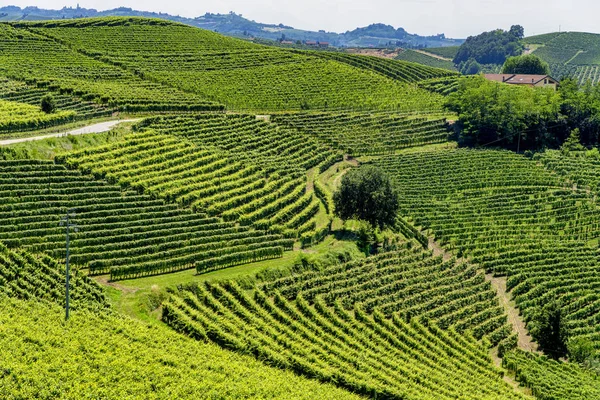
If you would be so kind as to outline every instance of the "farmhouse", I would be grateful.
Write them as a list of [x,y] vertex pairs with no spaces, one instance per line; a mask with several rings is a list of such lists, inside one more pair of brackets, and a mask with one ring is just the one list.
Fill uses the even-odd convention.
[[531,86],[532,87],[549,87],[555,90],[559,84],[558,80],[553,78],[548,75],[515,74],[484,74],[485,78],[489,80],[494,81],[510,84]]

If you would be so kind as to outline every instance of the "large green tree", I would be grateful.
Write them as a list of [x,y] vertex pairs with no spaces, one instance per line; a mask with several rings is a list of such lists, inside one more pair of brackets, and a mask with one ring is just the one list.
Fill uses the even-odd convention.
[[553,130],[560,124],[560,95],[552,89],[524,87],[493,82],[478,76],[462,80],[457,91],[447,97],[446,107],[460,116],[455,125],[459,133],[459,139],[462,143],[470,145],[484,145],[501,146],[524,149],[546,147],[558,147],[563,141],[564,137],[557,138]]
[[521,56],[509,57],[504,64],[502,69],[502,73],[507,74],[527,74],[550,75],[550,70],[549,65],[538,57],[534,55],[525,55]]
[[524,47],[521,42],[523,35],[523,28],[518,25],[514,25],[508,32],[500,29],[488,32],[484,32],[479,35],[468,37],[465,42],[461,45],[453,61],[457,65],[468,61],[472,59],[476,61],[480,64],[503,64],[507,57],[521,54]]
[[399,204],[397,195],[393,188],[389,177],[380,169],[370,165],[364,165],[359,168],[351,169],[342,179],[340,187],[334,194],[335,214],[343,220],[356,219],[367,221],[371,226],[381,228],[394,225]]

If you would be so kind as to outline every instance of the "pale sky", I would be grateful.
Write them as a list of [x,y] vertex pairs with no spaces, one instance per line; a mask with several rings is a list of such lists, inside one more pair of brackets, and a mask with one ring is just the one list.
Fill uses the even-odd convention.
[[[301,29],[342,32],[378,22],[405,28],[408,32],[423,35],[444,33],[451,38],[461,38],[498,28],[508,29],[513,24],[523,25],[527,35],[531,35],[556,31],[561,27],[563,31],[580,31],[600,33],[598,18],[600,7],[598,0],[362,0],[226,0],[212,1],[190,0],[78,0],[81,7],[103,10],[123,6],[146,11],[162,12],[189,17],[194,17],[207,13],[226,13],[233,11],[249,19],[265,23],[281,23]],[[77,0],[34,0],[0,0],[1,5],[34,6],[45,8],[59,9],[65,6],[76,6]]]

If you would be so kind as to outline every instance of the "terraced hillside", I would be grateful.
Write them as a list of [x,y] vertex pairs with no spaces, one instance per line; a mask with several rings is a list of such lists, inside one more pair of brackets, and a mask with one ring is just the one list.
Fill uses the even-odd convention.
[[546,303],[557,300],[564,310],[566,321],[565,326],[571,337],[585,338],[597,346],[600,341],[599,321],[600,315],[600,300],[597,295],[600,273],[597,240],[600,235],[600,213],[595,200],[585,189],[576,189],[572,184],[524,157],[504,151],[448,150],[432,150],[381,158],[374,162],[392,175],[401,198],[401,214],[412,217],[415,224],[431,232],[440,243],[488,271],[507,278],[507,286],[526,321],[530,322],[534,314]]
[[0,346],[2,353],[3,372],[0,376],[0,398],[46,398],[61,399],[99,397],[108,399],[127,398],[161,399],[168,398],[189,399],[226,397],[233,399],[262,398],[325,399],[359,399],[360,397],[346,391],[301,377],[291,372],[268,367],[248,356],[239,355],[212,344],[203,344],[182,336],[163,326],[143,322],[111,313],[100,313],[81,310],[73,312],[68,323],[64,323],[64,311],[57,307],[33,301],[14,300],[0,294]]
[[74,111],[73,119],[86,119],[90,118],[110,115],[113,110],[100,104],[90,101],[86,101],[79,97],[66,93],[54,92],[45,87],[39,87],[22,82],[6,78],[0,78],[0,98],[6,100],[28,104],[39,107],[44,96],[51,94],[56,102],[57,111]]
[[[211,341],[244,353],[251,351],[265,362],[372,397],[423,399],[437,398],[486,399],[511,399],[524,398],[503,381],[486,352],[466,330],[498,340],[510,331],[493,292],[480,273],[453,260],[444,262],[420,250],[407,249],[369,259],[365,262],[337,266],[323,271],[306,273],[267,283],[250,294],[235,283],[192,285],[177,290],[166,304],[163,319],[176,329],[197,338]],[[436,322],[451,328],[441,330]],[[371,309],[377,304],[383,308]]]
[[560,32],[530,37],[525,39],[525,42],[533,48],[533,53],[541,58],[550,64],[552,74],[558,78],[565,76],[570,76],[576,78],[581,85],[589,81],[595,85],[600,79],[600,35],[591,33],[569,32]]
[[[113,69],[115,64],[123,74],[133,71],[139,77],[225,104],[230,108],[242,110],[339,109],[390,109],[408,111],[440,109],[441,101],[438,96],[423,91],[413,86],[396,82],[368,69],[355,68],[343,63],[323,59],[307,54],[301,54],[281,49],[260,46],[187,26],[160,21],[133,18],[128,20],[106,18],[81,21],[44,22],[18,25],[39,34],[56,39],[83,54],[87,54],[105,62]],[[422,67],[415,65],[412,69],[419,72]],[[403,68],[410,72],[411,68]]]
[[[452,68],[448,68],[448,64],[443,62],[435,63],[440,60],[433,59],[433,63],[424,63],[422,59],[416,60],[401,58],[394,60],[373,56],[334,52],[313,52],[312,54],[319,57],[338,61],[364,69],[371,70],[398,81],[411,83],[422,80],[454,75],[450,72],[443,70],[455,70]],[[432,57],[423,56],[427,59]]]
[[507,354],[503,360],[504,366],[515,373],[517,379],[530,389],[535,396],[542,399],[547,398],[581,400],[600,398],[600,376],[592,370],[582,368],[575,363],[566,363],[550,360],[545,357],[521,351],[516,351]]
[[43,252],[56,258],[64,257],[64,233],[58,224],[62,215],[70,209],[76,212],[75,221],[80,229],[73,237],[71,260],[73,264],[88,268],[91,274],[111,274],[111,280],[156,274],[197,267],[200,272],[211,269],[267,258],[278,257],[293,245],[293,240],[285,239],[280,234],[271,234],[200,213],[179,209],[176,205],[131,191],[122,192],[121,188],[50,162],[19,160],[0,162],[2,173],[0,180],[0,209],[1,221],[0,240],[11,249],[25,248],[34,253]]
[[73,120],[75,113],[72,111],[61,111],[56,113],[48,114],[41,111],[40,107],[22,103],[0,99],[0,134],[17,131],[37,129],[58,124],[67,122]]
[[[0,242],[0,295],[28,300],[29,299],[50,304],[65,304],[65,277],[64,266],[59,264],[56,260],[46,255],[36,256],[22,250],[11,251],[5,245]],[[108,308],[108,301],[102,289],[93,281],[78,271],[71,271],[70,280],[70,307],[74,310],[90,308],[95,309]]]
[[409,62],[418,63],[427,66],[444,69],[450,71],[456,72],[457,70],[454,64],[451,60],[453,57],[450,58],[450,60],[440,57],[442,56],[437,57],[426,52],[430,49],[427,49],[422,52],[413,50],[406,50],[400,53],[396,58],[396,60],[401,60]]
[[88,101],[96,101],[120,109],[133,111],[152,110],[212,110],[223,109],[220,105],[195,95],[168,86],[143,79],[131,72],[105,62],[99,61],[70,49],[70,48],[44,36],[5,24],[0,24],[0,76],[45,86],[52,90],[77,95]]
[[69,155],[66,160],[67,164],[106,178],[112,182],[148,193],[213,216],[220,216],[227,222],[283,233],[290,238],[315,231],[328,224],[328,219],[317,221],[316,215],[326,213],[307,176],[308,169],[323,170],[342,158],[341,153],[333,150],[308,135],[276,127],[249,115],[219,115],[160,117],[147,120],[140,125],[141,132],[126,136],[124,141],[101,147],[88,149]]
[[379,154],[388,154],[403,148],[446,142],[449,134],[444,118],[410,117],[394,114],[353,113],[289,113],[272,115],[271,120],[277,124],[293,128],[318,137],[335,148],[342,149],[347,153],[354,155]]

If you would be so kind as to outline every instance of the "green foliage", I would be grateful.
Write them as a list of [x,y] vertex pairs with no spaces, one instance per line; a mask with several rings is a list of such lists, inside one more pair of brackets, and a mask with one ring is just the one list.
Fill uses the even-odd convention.
[[523,36],[523,28],[515,24],[509,31],[497,30],[483,33],[479,35],[468,37],[466,41],[462,44],[453,60],[456,65],[472,59],[481,64],[503,64],[507,57],[520,55],[523,49],[523,46],[520,41]]
[[571,361],[582,364],[590,362],[595,354],[594,343],[588,339],[581,337],[570,339],[567,343],[567,347],[569,359]]
[[72,111],[63,111],[51,113],[45,113],[37,106],[11,101],[0,100],[0,133],[15,132],[29,130],[40,129],[59,124],[68,122],[73,120],[75,113]]
[[448,132],[444,119],[408,116],[392,113],[381,114],[377,113],[286,113],[273,115],[270,121],[283,126],[293,128],[308,135],[314,135],[331,146],[354,156],[363,155],[389,154],[403,148],[446,142],[448,138]]
[[453,59],[456,55],[460,47],[461,46],[447,46],[443,47],[428,47],[424,49],[426,52],[441,56],[446,58]]
[[24,82],[6,78],[0,78],[0,98],[6,100],[38,106],[40,106],[43,98],[47,96],[52,96],[55,101],[56,109],[62,111],[72,111],[76,114],[72,117],[77,120],[110,115],[112,111],[111,109],[95,102],[87,101],[66,91],[61,92],[56,90],[52,91],[47,87],[39,87],[34,84],[28,84]]
[[480,73],[482,69],[481,63],[477,62],[474,58],[470,58],[466,61],[461,63],[459,67],[461,74],[466,75],[476,75]]
[[525,74],[546,75],[550,74],[550,69],[548,64],[535,55],[530,54],[521,56],[509,57],[504,64],[502,70],[502,74]]
[[0,377],[0,397],[4,399],[76,399],[91,398],[114,399],[219,399],[225,397],[229,399],[265,398],[274,399],[354,399],[359,397],[347,391],[301,377],[291,372],[265,366],[261,361],[188,338],[160,324],[150,324],[112,313],[82,310],[73,311],[68,322],[64,324],[64,309],[39,302],[8,299],[0,295],[0,311],[2,370]]
[[517,350],[507,354],[503,360],[503,366],[509,370],[515,373],[517,381],[531,390],[532,394],[539,399],[545,399],[586,400],[600,398],[600,375],[582,368],[576,364],[563,362],[550,359],[544,356],[540,356],[533,353]]
[[564,316],[560,306],[555,302],[550,302],[539,309],[533,316],[529,326],[530,332],[532,336],[539,344],[539,348],[551,357],[557,359],[567,354],[567,342],[568,338],[565,326]]
[[[452,63],[448,68],[448,62],[435,62],[440,60],[418,53],[409,50],[404,52],[395,60],[372,56],[353,54],[334,52],[316,52],[310,53],[316,56],[342,62],[362,69],[371,70],[400,82],[414,83],[422,80],[442,77],[452,75],[448,70],[453,70]],[[399,57],[408,52],[423,56],[417,60]],[[424,59],[430,62],[423,62]]]
[[556,146],[560,141],[559,137],[555,137],[552,130],[559,120],[560,102],[560,96],[554,91],[550,89],[523,87],[502,84],[488,81],[483,78],[475,78],[462,81],[458,91],[448,96],[446,107],[460,116],[456,125],[460,133],[461,139],[467,143],[482,145],[491,143],[514,148],[537,148],[552,145]]
[[[440,76],[446,72],[416,65],[384,60],[372,60],[358,68],[340,62],[313,56],[309,53],[262,46],[178,24],[150,24],[146,19],[91,19],[89,23],[76,24],[67,22],[26,24],[30,30],[69,45],[84,54],[102,62],[106,68],[118,68],[120,75],[136,70],[135,79],[150,82],[162,91],[185,92],[181,97],[189,102],[196,97],[204,99],[208,106],[219,102],[237,110],[364,109],[401,110],[412,111],[440,109],[440,100],[438,96],[391,79],[378,71],[393,71],[404,77],[403,81],[411,81],[416,77]],[[103,93],[103,96],[116,97],[111,93]]]
[[[451,71],[457,71],[453,62],[448,60],[444,60],[419,52],[412,50],[407,49],[401,52],[396,58],[396,60],[401,60],[420,64],[437,68],[445,69]],[[425,49],[426,52],[430,49]]]
[[360,168],[350,170],[342,179],[341,186],[334,194],[335,214],[343,220],[353,219],[354,218],[368,222],[371,226],[383,228],[387,226],[394,226],[398,204],[398,195],[392,188],[389,177],[378,168],[371,166],[365,166]]
[[[568,338],[583,337],[592,341],[597,350],[600,338],[597,331],[600,303],[596,290],[600,282],[600,257],[597,250],[597,244],[600,237],[600,210],[596,207],[597,185],[588,190],[579,178],[595,182],[600,180],[600,162],[582,157],[563,157],[559,151],[550,152],[555,157],[544,167],[544,158],[531,160],[509,151],[489,150],[428,148],[380,158],[371,162],[388,173],[397,192],[402,194],[399,198],[399,213],[422,231],[435,238],[438,244],[454,254],[467,258],[475,265],[497,276],[506,276],[507,287],[525,321],[532,321],[541,306],[556,300],[561,305]],[[553,168],[564,164],[568,169]]]
[[53,96],[51,95],[45,95],[41,100],[41,111],[47,114],[48,114],[52,113],[56,111],[56,102]]
[[[112,63],[100,58],[97,52],[78,51],[47,36],[39,30],[35,33],[28,28],[19,28],[2,23],[0,27],[0,75],[40,88],[46,88],[53,92],[65,93],[79,97],[85,101],[101,103],[113,108],[130,111],[191,110],[221,110],[223,106],[198,94],[188,93],[143,77],[133,72],[139,68],[125,69],[117,62]],[[95,23],[100,24],[109,20],[91,19],[79,28],[71,28],[77,31],[87,29],[99,32],[102,27],[90,27]],[[128,19],[111,19],[112,24],[130,23]],[[56,23],[39,23],[44,26],[51,26]]]
[[573,152],[581,152],[585,150],[585,147],[581,144],[580,137],[580,132],[578,128],[575,128],[571,133],[567,139],[563,144],[560,149],[564,155],[568,155]]
[[[209,340],[234,351],[253,354],[263,362],[348,389],[353,392],[374,398],[403,399],[474,399],[494,398],[519,399],[524,397],[515,392],[503,381],[483,348],[473,338],[470,333],[459,333],[452,329],[440,329],[434,322],[422,323],[415,315],[409,322],[395,314],[388,319],[379,311],[369,313],[357,304],[352,304],[353,296],[367,295],[367,285],[375,294],[378,287],[384,289],[385,278],[395,276],[391,270],[407,274],[407,279],[397,278],[408,285],[411,277],[431,281],[438,276],[414,267],[443,263],[419,252],[404,249],[396,253],[387,253],[358,262],[327,267],[322,271],[307,270],[262,284],[268,288],[254,287],[252,291],[245,290],[233,282],[183,286],[178,289],[164,306],[163,320],[177,330],[202,340]],[[403,309],[409,304],[395,297],[406,295],[416,307],[423,304],[428,292],[419,290],[419,296],[409,296],[410,286],[404,291],[401,283],[397,289],[389,288],[385,295],[389,300],[396,299]],[[288,290],[288,284],[300,292]],[[449,267],[449,262],[440,273]]]
[[[44,253],[54,257],[64,257],[64,232],[56,223],[67,209],[75,209],[79,232],[73,235],[71,261],[74,266],[88,267],[91,274],[111,274],[111,279],[124,279],[190,269],[206,260],[234,254],[248,254],[272,247],[291,249],[294,240],[285,238],[280,234],[256,230],[201,213],[195,213],[151,196],[120,188],[81,173],[47,161],[17,160],[0,162],[1,177],[0,192],[4,194],[0,210],[0,240],[11,249],[27,246],[31,252]],[[241,262],[248,262],[252,258],[237,258]],[[229,258],[228,263],[220,266],[231,266]]]

